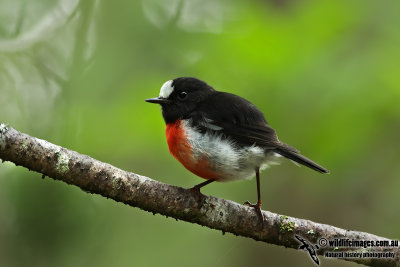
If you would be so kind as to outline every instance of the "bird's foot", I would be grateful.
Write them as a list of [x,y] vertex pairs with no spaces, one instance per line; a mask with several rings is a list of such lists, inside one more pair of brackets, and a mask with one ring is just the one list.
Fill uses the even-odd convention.
[[210,183],[214,182],[214,180],[210,180],[212,179],[208,180],[202,183],[198,184],[191,188],[189,189],[192,191],[196,193],[197,194],[201,194],[200,189],[201,188]]
[[202,187],[197,185],[188,189],[197,194],[201,194],[200,189]]
[[254,208],[261,221],[262,225],[264,221],[264,217],[262,213],[261,208],[262,204],[261,201],[259,201],[255,204],[253,204],[248,201],[247,200],[244,204],[244,205]]

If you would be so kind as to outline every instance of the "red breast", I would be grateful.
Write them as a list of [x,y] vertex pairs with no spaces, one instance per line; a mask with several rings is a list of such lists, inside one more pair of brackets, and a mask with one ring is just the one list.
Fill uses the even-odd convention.
[[181,120],[178,120],[173,123],[166,124],[166,136],[169,149],[170,153],[187,169],[196,175],[205,179],[217,179],[221,176],[214,172],[208,157],[204,156],[196,157],[195,159],[189,140],[187,133],[186,133]]

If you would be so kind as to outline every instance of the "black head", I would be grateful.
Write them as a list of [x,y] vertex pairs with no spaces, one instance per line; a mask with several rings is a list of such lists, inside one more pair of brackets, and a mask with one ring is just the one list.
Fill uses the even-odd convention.
[[180,77],[166,82],[162,85],[159,97],[149,99],[145,100],[150,103],[155,103],[160,104],[162,108],[162,112],[165,122],[168,123],[174,122],[178,119],[187,119],[197,105],[204,100],[215,91],[213,88],[204,82],[198,79],[190,77]]

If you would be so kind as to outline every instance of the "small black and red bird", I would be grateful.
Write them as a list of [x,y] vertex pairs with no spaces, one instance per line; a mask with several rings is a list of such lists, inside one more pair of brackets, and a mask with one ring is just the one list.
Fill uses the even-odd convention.
[[196,175],[208,180],[192,188],[198,191],[202,187],[214,181],[221,182],[249,179],[256,175],[258,200],[255,205],[248,202],[244,204],[254,207],[261,218],[260,172],[273,162],[276,157],[282,156],[322,173],[329,173],[328,170],[302,155],[293,147],[279,141],[274,129],[270,127],[261,111],[246,99],[230,93],[217,91],[206,83],[198,79],[190,77],[181,77],[165,82],[161,88],[159,97],[147,99],[146,102],[161,104],[162,114],[166,124],[166,137],[170,152],[184,167]]

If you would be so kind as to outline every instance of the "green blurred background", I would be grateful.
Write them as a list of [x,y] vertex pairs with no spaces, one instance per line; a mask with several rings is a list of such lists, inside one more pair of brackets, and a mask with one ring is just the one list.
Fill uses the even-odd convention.
[[[145,103],[144,99],[158,95],[160,86],[167,80],[180,76],[194,76],[204,80],[219,90],[232,92],[250,100],[261,109],[282,140],[296,147],[304,154],[331,170],[331,175],[321,175],[304,167],[300,168],[286,160],[262,173],[262,196],[266,210],[350,229],[364,231],[399,240],[400,164],[399,136],[400,128],[400,1],[356,1],[268,0],[231,1],[225,0],[113,0],[0,0],[0,120],[19,130],[131,171],[174,185],[189,187],[203,181],[187,171],[169,154],[164,135],[164,123],[158,107]],[[53,180],[7,162],[0,165],[0,266],[314,266],[306,252],[283,248],[231,235],[141,211],[99,196],[88,194],[75,187]],[[256,199],[255,180],[213,184],[204,188],[203,193],[241,202]],[[320,258],[323,266],[356,266],[356,264]]]

